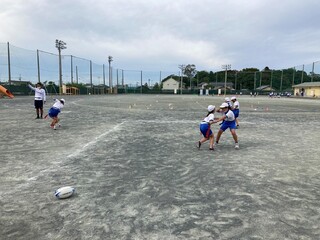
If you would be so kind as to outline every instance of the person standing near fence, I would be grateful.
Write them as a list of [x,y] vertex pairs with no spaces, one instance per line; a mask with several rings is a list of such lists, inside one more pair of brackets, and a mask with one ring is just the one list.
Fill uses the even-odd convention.
[[36,85],[36,87],[31,86],[31,84],[28,84],[29,88],[34,91],[35,91],[34,105],[35,107],[37,116],[36,119],[43,118],[43,106],[46,101],[46,93],[44,89],[43,90],[43,86],[39,81]]

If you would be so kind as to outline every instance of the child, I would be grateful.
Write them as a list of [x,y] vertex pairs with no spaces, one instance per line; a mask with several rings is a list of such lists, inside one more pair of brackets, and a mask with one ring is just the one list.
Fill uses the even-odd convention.
[[238,116],[239,118],[240,109],[240,105],[235,96],[231,97],[231,99],[232,103],[233,101],[233,105],[232,110],[235,116],[236,126],[239,127]]
[[35,97],[34,104],[36,111],[37,116],[36,119],[43,118],[43,105],[46,101],[46,95],[45,91],[42,87],[42,85],[40,82],[36,84],[36,88],[33,87],[29,84],[28,83],[29,88],[35,91]]
[[49,110],[47,115],[44,117],[47,118],[48,116],[53,119],[52,120],[50,127],[55,130],[56,130],[56,124],[58,124],[59,127],[61,125],[57,123],[60,122],[59,121],[58,114],[62,111],[60,110],[64,107],[65,101],[64,99],[54,99],[55,103],[53,105]]
[[211,105],[209,105],[208,108],[208,113],[207,115],[200,124],[200,132],[202,133],[203,137],[197,144],[197,147],[200,151],[201,144],[208,140],[210,140],[209,148],[210,150],[214,150],[214,135],[210,128],[211,124],[215,123],[214,122],[214,118],[215,106]]
[[222,103],[222,104],[220,107],[221,111],[225,114],[222,117],[214,121],[214,123],[221,121],[223,121],[223,122],[218,132],[216,140],[216,145],[217,145],[222,134],[227,128],[229,128],[233,138],[235,142],[235,149],[239,149],[238,138],[236,132],[235,133],[236,126],[234,113],[229,109],[229,105],[226,103]]

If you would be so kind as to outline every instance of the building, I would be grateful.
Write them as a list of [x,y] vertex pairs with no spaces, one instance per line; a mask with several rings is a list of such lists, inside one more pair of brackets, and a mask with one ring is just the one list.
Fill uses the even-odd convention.
[[[163,87],[161,88],[164,90],[176,90],[180,89],[181,85],[180,87],[180,81],[178,81],[171,77],[172,78],[167,79],[162,82]],[[183,83],[182,88],[184,88],[184,84]]]
[[320,97],[320,82],[305,82],[300,84],[294,85],[292,86],[294,91],[294,96],[298,96],[313,97]]

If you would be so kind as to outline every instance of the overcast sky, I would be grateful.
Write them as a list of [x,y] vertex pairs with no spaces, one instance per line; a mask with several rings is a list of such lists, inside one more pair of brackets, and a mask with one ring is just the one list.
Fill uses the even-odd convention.
[[239,70],[249,67],[278,69],[287,68],[310,63],[320,60],[320,0],[171,0],[28,0],[0,0],[0,42],[4,43],[8,42],[15,46],[32,50],[41,50],[56,53],[55,44],[55,39],[61,39],[67,43],[67,49],[62,53],[89,59],[98,64],[107,64],[108,55],[114,56],[112,64],[115,68],[126,69],[177,71],[180,64],[195,64],[198,70],[220,71],[223,64],[231,64],[233,69]]

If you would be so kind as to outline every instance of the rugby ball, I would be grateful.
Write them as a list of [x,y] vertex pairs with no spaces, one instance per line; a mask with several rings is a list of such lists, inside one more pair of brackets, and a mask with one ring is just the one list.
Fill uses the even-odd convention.
[[70,186],[66,186],[66,187],[59,188],[59,189],[55,191],[55,195],[58,199],[62,199],[70,197],[74,194],[75,190],[76,189]]

